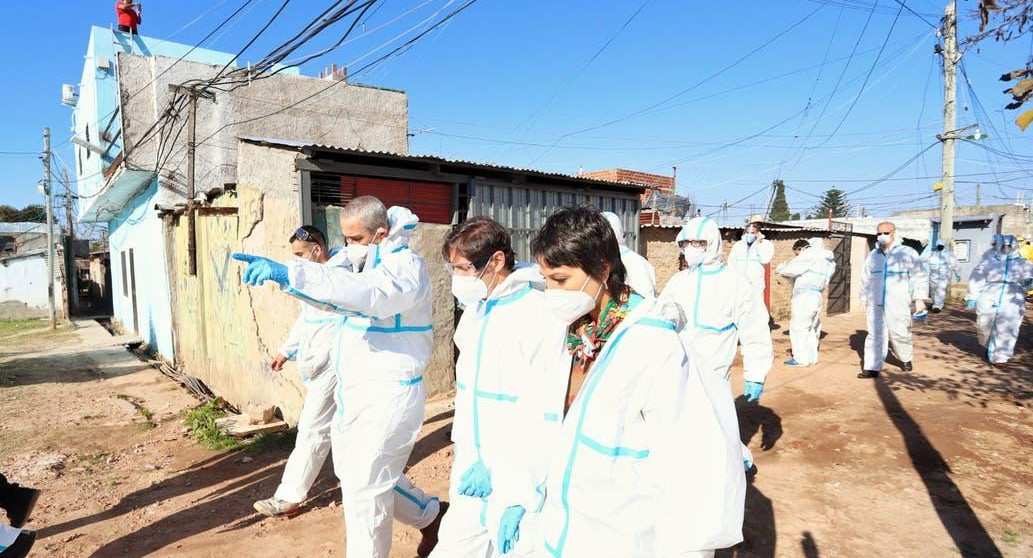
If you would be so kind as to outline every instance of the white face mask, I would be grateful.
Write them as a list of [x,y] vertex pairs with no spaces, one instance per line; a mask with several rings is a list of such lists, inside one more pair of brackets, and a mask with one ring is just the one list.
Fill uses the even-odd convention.
[[590,278],[586,278],[586,282],[579,291],[572,291],[561,289],[547,289],[544,294],[544,300],[546,305],[556,318],[568,325],[587,314],[595,307],[596,300],[602,291],[601,287],[595,298],[583,291],[590,283]]
[[347,254],[348,259],[352,264],[354,270],[357,271],[361,270],[368,256],[371,245],[355,244],[349,244],[344,248]]
[[488,288],[479,276],[468,276],[452,275],[451,292],[463,307],[468,307],[475,306],[487,297],[488,293]]
[[706,249],[690,246],[686,246],[683,250],[684,257],[689,269],[693,269],[701,265],[706,256]]
[[344,248],[349,260],[352,264],[354,271],[358,272],[362,269],[367,259],[370,252],[376,250],[377,246],[374,244],[379,235],[379,232],[373,235],[373,238],[369,244],[361,244],[353,243],[347,244]]
[[892,243],[892,238],[891,234],[878,234],[877,237],[877,242],[882,246],[888,246]]

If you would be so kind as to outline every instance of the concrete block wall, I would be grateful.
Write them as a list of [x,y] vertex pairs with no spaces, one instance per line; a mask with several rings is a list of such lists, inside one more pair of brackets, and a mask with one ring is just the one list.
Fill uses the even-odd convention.
[[653,265],[656,273],[657,283],[657,293],[661,292],[671,277],[679,271],[679,260],[680,252],[674,241],[679,229],[675,228],[641,227],[640,235],[639,253]]

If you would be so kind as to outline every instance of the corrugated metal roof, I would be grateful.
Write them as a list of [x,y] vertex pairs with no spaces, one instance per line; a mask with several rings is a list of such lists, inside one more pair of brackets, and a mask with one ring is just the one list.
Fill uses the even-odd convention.
[[[30,234],[35,233],[42,234],[46,234],[47,230],[46,223],[32,222],[0,222],[0,234]],[[62,230],[60,226],[56,224],[53,227],[54,234],[60,235]]]
[[237,139],[253,144],[298,149],[314,149],[354,155],[437,164],[456,165],[507,172],[515,172],[530,175],[586,184],[640,194],[646,191],[646,187],[628,182],[616,182],[567,174],[515,167],[457,159],[450,159],[429,155],[408,155],[384,151],[372,151],[301,141],[266,137],[242,136]]

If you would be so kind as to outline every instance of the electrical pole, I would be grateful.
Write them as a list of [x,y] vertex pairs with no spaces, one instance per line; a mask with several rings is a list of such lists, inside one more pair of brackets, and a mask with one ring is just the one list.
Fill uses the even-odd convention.
[[68,297],[69,309],[68,314],[70,318],[74,309],[77,313],[79,308],[78,299],[78,271],[76,263],[76,241],[73,212],[73,196],[67,167],[63,167],[63,184],[65,188],[65,207],[68,241],[66,248],[70,263],[70,271],[68,275]]
[[957,131],[956,126],[956,66],[961,57],[958,53],[956,0],[948,3],[944,12],[942,33],[943,39],[944,97],[944,131],[940,139],[943,144],[942,157],[942,174],[940,238],[948,250],[953,250],[953,235],[955,200],[954,183],[955,144]]
[[55,288],[55,257],[53,227],[54,225],[52,195],[51,160],[50,131],[48,126],[44,128],[44,149],[43,153],[44,175],[44,192],[45,196],[48,254],[48,289],[49,311],[49,326],[51,330],[56,329]]
[[210,92],[180,85],[169,85],[170,90],[184,94],[190,97],[189,134],[187,142],[187,194],[186,207],[188,231],[187,243],[188,259],[188,267],[187,272],[189,276],[196,276],[197,272],[196,239],[196,206],[195,199],[196,195],[195,172],[196,144],[197,102],[199,97],[214,100],[215,96]]

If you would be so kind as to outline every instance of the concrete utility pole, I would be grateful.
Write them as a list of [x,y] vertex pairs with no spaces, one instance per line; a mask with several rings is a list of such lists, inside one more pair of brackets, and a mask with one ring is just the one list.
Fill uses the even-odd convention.
[[196,143],[197,105],[198,97],[215,100],[215,96],[211,92],[178,85],[170,85],[170,90],[187,95],[190,99],[189,130],[189,136],[187,142],[187,194],[186,207],[188,231],[187,243],[188,259],[188,268],[187,272],[189,276],[196,276],[197,272],[196,241],[196,208],[195,199],[196,195],[195,172]]
[[76,264],[76,252],[75,248],[76,240],[74,224],[73,207],[73,196],[67,167],[63,167],[63,184],[65,188],[65,207],[68,242],[66,246],[67,256],[70,263],[70,271],[68,275],[68,300],[69,306],[67,314],[70,318],[73,312],[78,310],[78,270]]
[[55,257],[53,226],[52,180],[51,175],[51,160],[50,131],[48,126],[44,128],[44,149],[43,153],[44,175],[44,189],[46,209],[47,242],[48,246],[48,289],[49,311],[49,325],[51,330],[56,329],[55,287],[54,277],[55,273]]
[[955,146],[957,130],[956,125],[956,66],[960,59],[958,51],[956,1],[952,1],[947,4],[944,12],[942,33],[943,39],[944,97],[944,132],[939,138],[943,144],[942,157],[941,223],[939,236],[948,250],[953,250],[953,227],[955,203],[954,180]]

